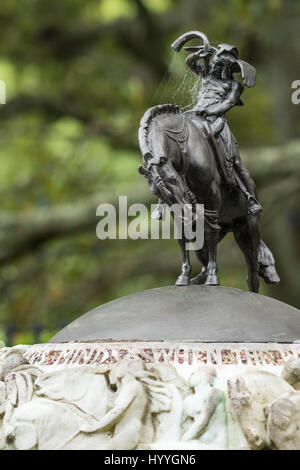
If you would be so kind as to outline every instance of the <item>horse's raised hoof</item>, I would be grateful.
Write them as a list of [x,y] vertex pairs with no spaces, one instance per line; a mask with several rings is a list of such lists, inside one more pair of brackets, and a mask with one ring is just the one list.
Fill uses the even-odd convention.
[[193,285],[202,285],[206,282],[207,276],[207,275],[203,273],[199,273],[199,274],[190,280],[190,284]]
[[177,280],[175,284],[177,286],[188,286],[190,284],[190,280],[189,277],[184,275],[180,275]]
[[220,283],[219,279],[217,275],[208,275],[206,280],[205,285],[213,286],[217,286],[221,284]]

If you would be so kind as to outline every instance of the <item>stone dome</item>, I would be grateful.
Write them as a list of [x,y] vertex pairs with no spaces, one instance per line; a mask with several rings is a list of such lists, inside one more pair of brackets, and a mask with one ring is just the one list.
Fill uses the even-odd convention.
[[100,306],[83,315],[68,325],[52,338],[49,342],[54,343],[81,341],[140,341],[221,342],[246,342],[259,343],[272,342],[287,343],[300,342],[300,310],[269,297],[228,287],[191,286],[183,287],[168,286],[143,291],[120,298]]

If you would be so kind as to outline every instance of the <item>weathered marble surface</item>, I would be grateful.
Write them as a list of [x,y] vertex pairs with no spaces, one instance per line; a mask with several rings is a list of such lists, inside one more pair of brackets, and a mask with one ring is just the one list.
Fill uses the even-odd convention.
[[[204,345],[195,345],[194,355],[190,355],[191,345],[174,347],[174,353],[170,344],[166,346],[154,344],[150,345],[126,344],[116,346],[118,354],[117,360],[112,352],[113,345],[98,344],[82,345],[50,345],[23,346],[0,349],[0,449],[210,449],[300,449],[300,397],[299,384],[300,354],[299,345],[288,345],[276,353],[274,361],[263,361],[263,351],[274,351],[275,346],[261,345],[260,351],[258,346],[235,346],[236,350],[222,356],[217,351],[220,346],[207,345],[206,357],[203,352]],[[238,361],[233,353],[244,347],[242,358],[249,356],[249,362]],[[251,360],[251,348],[256,351],[257,364]],[[88,354],[77,357],[75,351],[82,353],[88,347]],[[111,353],[107,356],[99,354],[107,348]],[[97,347],[99,360],[95,360]],[[141,350],[146,350],[148,354],[142,355]]]

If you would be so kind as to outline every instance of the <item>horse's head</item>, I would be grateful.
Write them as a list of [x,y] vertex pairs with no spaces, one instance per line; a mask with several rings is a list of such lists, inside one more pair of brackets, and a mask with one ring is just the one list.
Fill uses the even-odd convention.
[[160,162],[160,165],[153,165],[147,174],[147,177],[151,192],[168,205],[177,204],[181,206],[188,204],[194,204],[196,201],[190,190],[189,190],[183,177],[179,175],[170,162],[166,160]]
[[194,210],[196,202],[196,198],[187,186],[184,177],[180,176],[169,161],[164,161],[157,165],[153,165],[145,174],[145,171],[140,171],[148,180],[151,192],[157,196],[162,201],[168,205],[172,213],[174,220],[177,224],[183,224],[186,228],[184,233],[188,233],[188,228],[192,231],[192,226],[195,221],[196,214]]

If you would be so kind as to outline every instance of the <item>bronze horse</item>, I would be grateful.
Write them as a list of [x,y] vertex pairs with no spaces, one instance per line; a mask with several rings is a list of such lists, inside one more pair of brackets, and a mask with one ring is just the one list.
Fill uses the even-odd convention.
[[198,125],[186,115],[180,112],[178,107],[172,104],[156,106],[148,110],[142,118],[139,133],[139,142],[144,164],[139,170],[148,180],[152,192],[169,206],[175,203],[180,204],[204,204],[205,226],[204,244],[201,250],[196,250],[196,254],[202,265],[202,272],[190,280],[191,265],[185,237],[179,240],[183,256],[182,271],[175,285],[203,284],[213,286],[220,284],[217,271],[217,245],[228,232],[233,232],[235,239],[244,255],[248,270],[248,280],[249,291],[258,292],[259,288],[259,275],[268,283],[276,284],[280,281],[275,268],[273,254],[261,239],[258,217],[248,214],[246,200],[241,191],[234,187],[229,188],[223,179],[213,147]]

